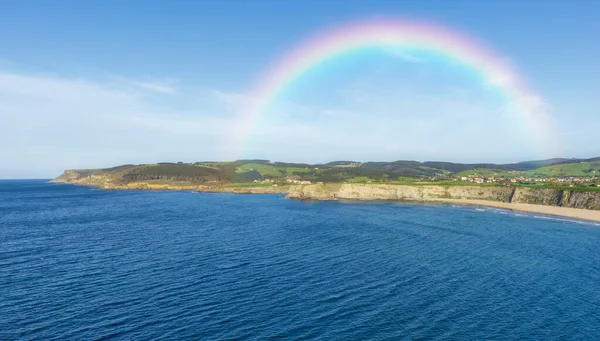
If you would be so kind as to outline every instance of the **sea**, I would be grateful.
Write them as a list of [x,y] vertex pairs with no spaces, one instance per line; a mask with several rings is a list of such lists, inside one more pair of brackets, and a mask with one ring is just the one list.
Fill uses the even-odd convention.
[[595,223],[479,207],[421,203],[379,202],[305,201],[285,199],[283,195],[255,195],[149,191],[108,191],[36,180],[0,181],[0,340],[600,340],[600,226]]

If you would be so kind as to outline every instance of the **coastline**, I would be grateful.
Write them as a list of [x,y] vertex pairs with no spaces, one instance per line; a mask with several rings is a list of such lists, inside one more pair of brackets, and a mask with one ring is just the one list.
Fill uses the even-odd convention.
[[[427,203],[450,204],[474,206],[490,207],[503,209],[520,212],[531,213],[536,213],[550,216],[568,218],[591,222],[600,223],[600,211],[595,210],[562,207],[532,204],[514,203],[472,199],[452,199],[440,198],[438,199],[419,200],[387,199],[383,199],[385,201],[415,203]],[[382,199],[315,199],[305,198],[300,200],[308,200],[327,201],[348,200],[358,202],[381,201]],[[287,198],[298,200],[298,198]]]
[[286,197],[296,199],[321,200],[378,200],[401,201],[434,202],[486,206],[525,212],[543,214],[590,221],[600,222],[600,193],[567,191],[559,189],[552,189],[513,187],[442,186],[436,185],[421,186],[376,184],[370,185],[343,184],[325,184],[319,185],[293,186]]
[[165,184],[145,182],[134,182],[126,184],[98,183],[92,183],[72,181],[63,181],[54,179],[46,183],[70,184],[71,185],[95,188],[101,190],[115,190],[113,191],[126,190],[155,191],[190,191],[202,193],[221,193],[244,194],[288,194],[290,186],[266,187],[268,186],[213,186],[197,184]]
[[436,200],[429,200],[435,202],[465,205],[482,206],[505,209],[522,212],[533,213],[583,220],[596,222],[600,222],[600,211],[574,208],[541,205],[518,203],[511,203],[482,200],[460,199],[440,199]]
[[[61,183],[92,187],[104,190],[146,190],[193,191],[203,193],[263,194],[287,194],[285,198],[305,200],[351,200],[370,201],[374,200],[433,202],[492,207],[530,213],[536,213],[595,222],[600,222],[600,210],[557,206],[542,200],[537,200],[533,203],[515,201],[512,194],[510,199],[504,197],[505,193],[501,192],[506,189],[488,188],[485,196],[480,192],[475,195],[467,196],[463,193],[451,195],[447,193],[436,193],[436,195],[419,190],[418,195],[409,195],[405,190],[400,197],[394,189],[409,188],[413,186],[343,185],[319,185],[268,187],[256,187],[252,186],[244,187],[211,186],[191,184],[187,185],[173,185],[139,182],[122,185],[90,183],[70,181],[59,181],[53,180],[52,183]],[[377,189],[378,187],[384,191],[377,193],[365,191],[365,189]],[[468,190],[468,187],[458,187],[453,190]],[[344,188],[351,188],[352,192],[343,192]],[[423,186],[433,189],[440,186]],[[482,188],[474,188],[479,192]],[[546,192],[552,190],[541,190]]]

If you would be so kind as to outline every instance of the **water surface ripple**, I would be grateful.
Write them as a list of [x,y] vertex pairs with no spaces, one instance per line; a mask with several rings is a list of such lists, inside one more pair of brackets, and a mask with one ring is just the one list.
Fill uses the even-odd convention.
[[527,339],[552,340],[600,340],[600,228],[595,224],[491,209],[400,203],[301,202],[274,195],[203,194],[187,192],[106,191],[30,180],[26,181],[0,181],[0,340],[26,339],[57,340],[239,339],[338,340],[504,340]]

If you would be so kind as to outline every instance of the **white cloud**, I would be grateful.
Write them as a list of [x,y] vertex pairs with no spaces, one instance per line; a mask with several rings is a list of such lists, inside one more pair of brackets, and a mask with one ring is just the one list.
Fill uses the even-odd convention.
[[144,91],[148,91],[155,92],[163,94],[173,94],[179,92],[175,85],[178,81],[174,79],[154,80],[156,79],[145,80],[141,80],[131,79],[123,77],[117,76],[112,76],[115,80],[127,85],[130,85],[136,88]]
[[81,79],[68,79],[55,76],[0,73],[0,166],[0,177],[54,177],[65,168],[107,167],[122,163],[136,163],[178,159],[189,161],[210,158],[217,158],[222,151],[220,145],[227,127],[227,117],[220,118],[200,110],[181,112],[175,111],[168,105],[158,105],[153,102],[156,96],[148,96],[134,89],[124,88],[120,82],[104,83]]
[[243,110],[243,108],[254,107],[263,105],[266,103],[266,99],[257,96],[249,93],[229,92],[218,90],[213,89],[209,91],[216,100],[226,105],[234,110]]
[[[337,90],[337,98],[331,98],[330,105],[321,107],[302,105],[303,111],[291,107],[273,109],[263,115],[268,117],[252,130],[252,137],[244,142],[245,152],[241,157],[261,157],[271,159],[275,158],[296,161],[314,161],[316,156],[320,162],[335,159],[372,160],[389,160],[400,159],[502,162],[540,156],[535,144],[526,133],[515,128],[515,122],[504,114],[503,103],[491,102],[471,89],[457,86],[440,88],[436,91],[424,91],[410,82],[397,82],[392,85],[375,81],[355,83]],[[281,135],[289,137],[278,141]]]
[[[47,75],[0,72],[0,177],[53,177],[67,168],[109,167],[121,164],[172,161],[222,160],[231,158],[232,142],[243,149],[238,158],[264,158],[274,160],[308,162],[323,162],[337,159],[372,160],[390,160],[399,159],[467,161],[502,161],[507,154],[510,160],[537,158],[526,132],[519,131],[511,117],[502,114],[506,109],[487,102],[471,89],[458,86],[441,88],[436,91],[427,91],[410,81],[384,80],[377,77],[331,89],[320,102],[297,101],[293,98],[282,98],[274,103],[266,103],[264,99],[248,94],[218,90],[192,90],[177,86],[178,82],[169,80],[147,82],[115,77],[109,82]],[[251,136],[235,141],[235,122],[231,121],[245,106],[267,105],[268,109],[251,128]],[[535,108],[546,105],[537,98],[523,98],[523,104]]]

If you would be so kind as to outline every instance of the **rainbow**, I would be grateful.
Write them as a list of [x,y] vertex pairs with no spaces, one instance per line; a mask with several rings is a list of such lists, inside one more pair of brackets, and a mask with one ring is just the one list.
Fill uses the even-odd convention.
[[351,23],[317,35],[301,43],[279,58],[259,79],[253,88],[249,100],[245,101],[234,117],[234,134],[231,138],[234,150],[239,153],[260,118],[280,95],[306,73],[315,67],[334,58],[368,48],[378,47],[387,48],[407,48],[435,53],[457,61],[468,68],[480,74],[484,82],[500,91],[507,100],[508,107],[517,112],[532,139],[544,149],[551,145],[551,117],[546,113],[542,99],[528,88],[524,81],[505,59],[472,38],[443,26],[435,24],[405,20],[378,19]]

